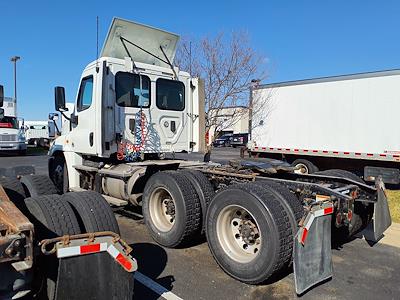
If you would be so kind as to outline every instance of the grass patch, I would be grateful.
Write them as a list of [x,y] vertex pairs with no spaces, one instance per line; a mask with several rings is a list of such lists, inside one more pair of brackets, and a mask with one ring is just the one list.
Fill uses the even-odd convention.
[[392,219],[393,222],[400,223],[400,190],[387,190],[387,194],[389,199],[389,207]]

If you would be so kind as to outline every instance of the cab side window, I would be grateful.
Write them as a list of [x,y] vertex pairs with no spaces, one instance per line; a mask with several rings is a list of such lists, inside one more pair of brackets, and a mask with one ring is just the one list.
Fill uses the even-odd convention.
[[84,78],[83,77],[81,84],[78,96],[77,107],[78,112],[82,111],[90,107],[92,102],[93,90],[93,76],[89,76]]

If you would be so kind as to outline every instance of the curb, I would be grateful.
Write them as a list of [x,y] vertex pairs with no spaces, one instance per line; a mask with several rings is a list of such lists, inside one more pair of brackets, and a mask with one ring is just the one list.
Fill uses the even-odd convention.
[[392,225],[385,231],[384,236],[379,242],[380,243],[391,246],[400,248],[400,223],[392,223]]

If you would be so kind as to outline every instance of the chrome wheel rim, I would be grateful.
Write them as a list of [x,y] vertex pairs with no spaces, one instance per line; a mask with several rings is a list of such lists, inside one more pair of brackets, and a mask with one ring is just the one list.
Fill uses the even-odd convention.
[[152,221],[155,226],[159,231],[166,232],[171,230],[175,223],[175,218],[176,214],[175,207],[175,201],[172,196],[167,189],[162,187],[158,187],[152,192],[150,196],[149,207],[150,216]]
[[216,224],[216,229],[219,242],[225,253],[232,259],[240,263],[247,263],[255,259],[258,255],[262,246],[262,237],[259,226],[254,217],[250,212],[243,207],[238,205],[230,205],[221,210],[220,214],[218,216]]

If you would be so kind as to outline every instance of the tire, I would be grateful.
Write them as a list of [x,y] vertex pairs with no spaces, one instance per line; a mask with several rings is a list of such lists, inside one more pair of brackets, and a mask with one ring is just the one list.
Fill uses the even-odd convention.
[[21,178],[21,182],[27,195],[30,196],[35,196],[46,195],[57,194],[57,190],[53,183],[47,175],[26,175]]
[[303,168],[295,172],[295,173],[304,174],[311,174],[316,172],[319,170],[317,166],[314,165],[311,161],[303,159],[297,159],[290,165],[293,167],[299,166]]
[[26,156],[27,154],[27,150],[26,149],[24,150],[19,150],[18,153],[19,156]]
[[49,176],[52,181],[56,187],[58,193],[61,194],[67,193],[69,190],[68,172],[66,164],[63,155],[56,155],[55,157],[51,158],[50,157],[51,161],[49,161]]
[[301,202],[289,189],[282,185],[278,183],[270,181],[258,181],[257,184],[268,190],[272,193],[274,193],[281,202],[285,207],[286,211],[290,217],[290,221],[292,226],[292,230],[294,235],[298,232],[298,225],[304,214],[304,208]]
[[337,169],[331,169],[327,170],[321,171],[315,173],[315,174],[322,175],[338,177],[350,179],[359,183],[365,184],[365,183],[360,177],[353,173],[345,170]]
[[111,231],[120,234],[119,227],[114,214],[108,202],[98,193],[91,191],[86,191],[82,192],[72,192],[62,195],[61,198],[64,202],[68,202],[71,206],[80,225],[80,229],[83,233],[103,231]]
[[11,201],[15,204],[18,209],[24,212],[25,211],[25,207],[24,200],[26,198],[26,194],[22,185],[20,181],[17,179],[5,177],[0,177],[0,184]]
[[[53,238],[58,236],[79,234],[80,230],[78,222],[70,206],[61,200],[59,195],[41,195],[43,196],[26,198],[25,203],[28,211],[27,216],[34,225],[35,231],[35,244],[44,239]],[[36,275],[34,277],[38,286],[43,285],[39,282],[45,283],[46,289],[43,290],[49,300],[55,299],[56,286],[58,269],[58,260],[54,255],[48,256],[41,255],[37,257],[36,267],[34,271]]]
[[[211,203],[206,218],[207,229],[206,234],[210,250],[215,260],[227,274],[243,282],[251,284],[260,284],[281,270],[290,262],[293,245],[293,234],[288,214],[278,197],[269,190],[254,183],[244,183],[231,186],[217,193]],[[246,228],[242,234],[239,222],[250,219],[250,226],[255,224],[259,235],[253,233]],[[246,233],[256,239],[253,245],[246,247],[239,244],[244,242]],[[233,230],[237,225],[238,231],[235,235]],[[237,222],[234,218],[241,218],[245,218]],[[259,238],[261,244],[256,244]],[[246,219],[246,214],[251,217]],[[228,216],[235,217],[232,219]]]
[[195,189],[188,178],[183,174],[178,171],[163,171],[152,175],[146,184],[144,190],[142,208],[144,220],[151,235],[155,241],[164,246],[169,247],[177,247],[186,243],[201,230],[201,206],[200,201]]
[[207,178],[202,172],[195,170],[180,170],[179,173],[184,174],[189,180],[195,189],[197,194],[200,201],[201,209],[201,221],[202,225],[201,234],[204,234],[205,230],[205,218],[208,207],[211,201],[215,194],[213,187],[210,182]]

